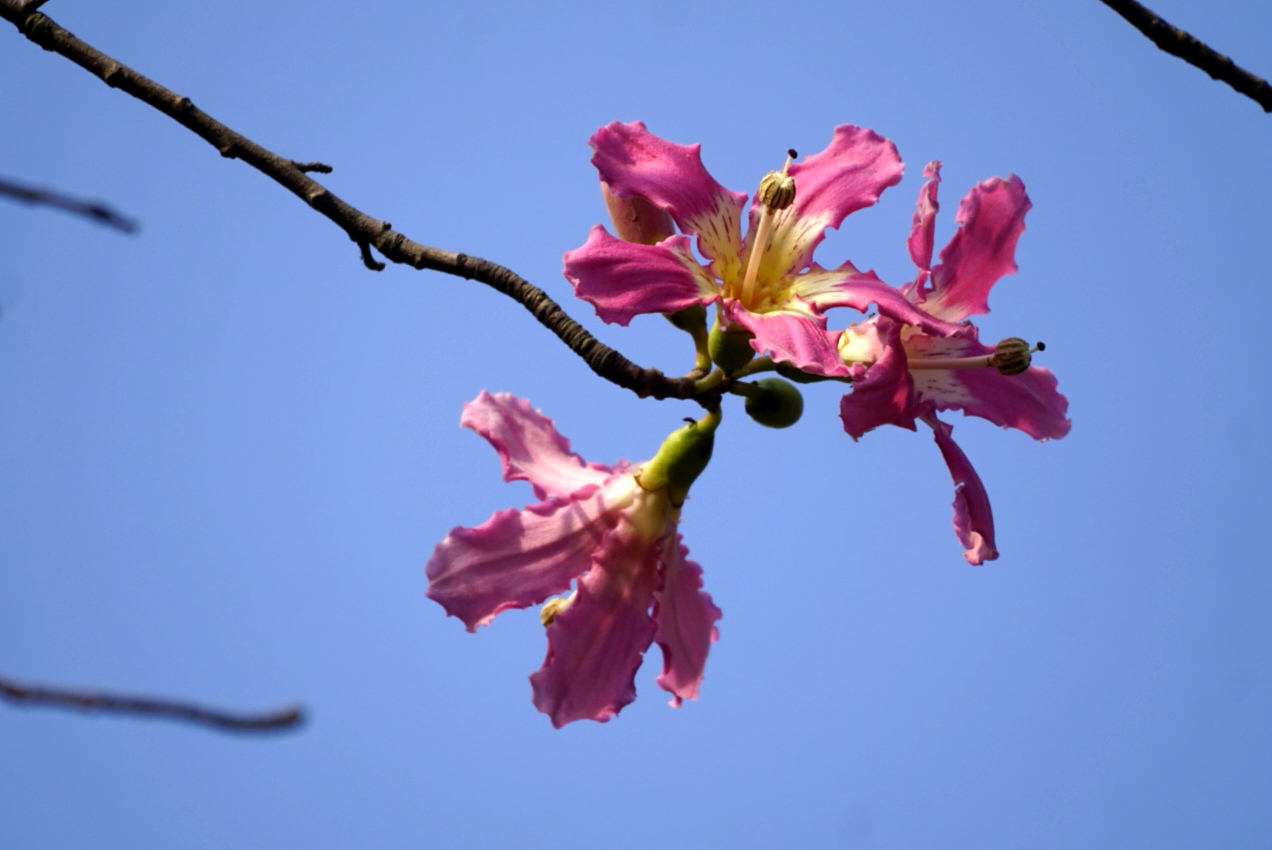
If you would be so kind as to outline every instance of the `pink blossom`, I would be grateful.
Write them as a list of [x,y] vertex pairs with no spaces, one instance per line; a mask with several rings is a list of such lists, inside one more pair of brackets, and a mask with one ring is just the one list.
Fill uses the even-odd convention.
[[[964,322],[964,333],[935,336],[922,326],[883,315],[846,329],[839,337],[840,356],[851,372],[853,390],[841,400],[841,416],[846,431],[855,439],[879,425],[890,424],[914,430],[918,418],[930,426],[956,485],[955,526],[969,563],[978,564],[997,557],[992,516],[987,495],[970,462],[949,435],[953,428],[937,419],[936,411],[957,409],[1024,432],[1039,440],[1060,438],[1069,433],[1068,402],[1057,390],[1057,379],[1047,368],[1025,366],[1031,353],[1021,340],[1006,340],[997,347],[982,345],[968,316],[988,312],[988,292],[1000,278],[1017,270],[1014,253],[1030,203],[1020,178],[991,178],[975,186],[961,202],[956,217],[960,227],[940,254],[940,263],[931,267],[940,162],[929,163],[907,245],[919,275],[900,291],[918,310],[946,322]],[[1019,372],[1004,365],[1011,352],[1023,356]]]
[[[768,210],[757,195],[751,205],[747,238],[742,237],[741,216],[748,196],[722,188],[702,166],[698,145],[682,146],[652,135],[642,123],[610,123],[589,139],[601,181],[615,197],[644,200],[669,214],[681,232],[651,245],[614,237],[601,225],[594,225],[584,246],[564,254],[565,273],[580,297],[592,303],[602,320],[625,325],[638,314],[676,312],[692,305],[719,303],[721,323],[740,326],[755,335],[750,344],[757,351],[817,375],[841,376],[847,373],[825,331],[824,311],[841,305],[864,311],[872,302],[884,314],[940,337],[958,332],[957,326],[918,309],[895,289],[846,262],[833,270],[820,267],[811,258],[827,227],[837,227],[850,213],[874,204],[883,190],[899,181],[904,168],[893,144],[872,131],[848,125],[837,126],[826,149],[786,168],[796,187],[793,203],[781,210]],[[752,270],[751,255],[757,241],[765,243]],[[707,264],[697,261],[690,235]]]
[[[687,482],[657,465],[676,435],[668,439],[656,459],[642,466],[585,463],[548,419],[520,398],[484,392],[464,407],[461,423],[483,435],[501,455],[505,480],[528,480],[541,501],[521,510],[501,510],[477,528],[455,528],[439,543],[427,565],[428,595],[473,631],[505,609],[528,607],[576,587],[570,597],[550,601],[544,610],[548,648],[543,666],[530,677],[534,703],[558,727],[578,719],[608,720],[635,698],[634,677],[646,649],[657,640],[665,663],[656,683],[672,694],[672,706],[697,696],[710,643],[716,639],[720,611],[702,589],[702,569],[688,557],[677,528]],[[697,425],[709,457],[711,423]]]

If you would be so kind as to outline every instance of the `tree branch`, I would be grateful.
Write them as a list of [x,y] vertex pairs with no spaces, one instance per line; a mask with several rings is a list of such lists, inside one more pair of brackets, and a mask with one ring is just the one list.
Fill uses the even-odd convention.
[[83,216],[106,226],[112,227],[126,233],[135,233],[138,229],[137,221],[122,215],[101,202],[82,201],[54,191],[36,188],[11,182],[0,177],[0,196],[8,197],[28,204],[50,206]]
[[[14,24],[29,40],[72,61],[104,81],[172,118],[216,148],[223,157],[240,159],[283,186],[342,229],[358,246],[374,246],[388,261],[478,281],[517,301],[582,359],[598,375],[645,398],[693,398],[693,378],[669,378],[659,370],[643,368],[597,340],[539,288],[504,267],[490,261],[417,243],[392,229],[390,223],[375,219],[342,200],[307,174],[322,171],[318,163],[299,162],[279,156],[224,125],[193,105],[189,98],[178,95],[83,42],[40,12],[26,14],[21,0],[0,0],[0,16]],[[372,270],[378,262],[362,247],[363,259]]]
[[1161,49],[1204,71],[1213,78],[1226,83],[1238,92],[1255,101],[1267,112],[1272,112],[1272,88],[1267,81],[1237,66],[1230,58],[1219,53],[1187,32],[1171,25],[1153,12],[1134,0],[1100,0],[1132,24]]
[[23,684],[0,676],[0,696],[20,706],[41,705],[94,712],[98,711],[181,720],[233,732],[268,732],[289,730],[298,727],[305,719],[302,709],[297,706],[288,706],[275,711],[256,714],[232,713],[179,701]]

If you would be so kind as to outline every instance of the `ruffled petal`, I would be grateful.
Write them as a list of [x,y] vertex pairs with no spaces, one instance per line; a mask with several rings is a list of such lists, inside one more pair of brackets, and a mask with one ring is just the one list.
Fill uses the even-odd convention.
[[[835,129],[830,143],[826,149],[790,166],[788,173],[795,180],[796,196],[791,206],[775,214],[772,234],[760,265],[758,280],[772,281],[809,267],[815,247],[823,240],[825,228],[837,228],[850,213],[875,204],[883,190],[900,181],[904,168],[894,144],[871,130],[842,124]],[[753,237],[759,210],[753,206],[748,239]]]
[[[967,414],[981,417],[1005,428],[1016,428],[1039,440],[1062,438],[1069,433],[1072,423],[1067,417],[1068,400],[1058,392],[1058,380],[1048,369],[1031,367],[1019,375],[1003,375],[993,368],[951,369],[913,369],[912,374],[915,389],[922,400],[932,402],[938,410],[959,409]],[[974,340],[950,339],[934,339],[916,334],[905,341],[910,357],[959,357],[990,356],[995,350]]]
[[593,554],[609,530],[613,529],[639,489],[632,476],[622,476],[595,491],[581,490],[570,500],[549,500],[521,510],[500,510],[478,528],[456,527],[437,545],[425,568],[429,583],[427,595],[464,622],[470,632],[487,623],[500,611],[536,604],[569,588],[571,580],[588,569]]
[[662,649],[664,662],[663,671],[657,678],[657,684],[673,695],[670,705],[678,707],[685,698],[697,699],[710,644],[718,639],[718,629],[715,624],[723,614],[702,587],[702,571],[700,566],[687,558],[688,552],[679,534],[668,535],[663,539],[661,556],[663,571],[663,585],[654,595],[654,618],[657,624],[655,639]]
[[[856,441],[865,433],[881,425],[890,424],[916,431],[917,399],[897,328],[879,327],[876,322],[850,327],[844,334],[856,334],[860,338],[846,340],[847,345],[853,348],[863,348],[868,345],[877,346],[878,358],[861,373],[859,363],[853,382],[852,392],[841,398],[840,415],[846,432]],[[877,341],[869,338],[877,333]]]
[[791,293],[809,302],[820,312],[836,307],[849,307],[865,313],[873,303],[882,315],[936,336],[966,336],[972,332],[967,326],[941,320],[917,307],[899,290],[885,283],[872,271],[860,272],[850,262],[832,270],[823,269],[815,265],[808,272],[793,277],[788,285]]
[[592,161],[611,192],[621,197],[642,197],[670,213],[682,232],[698,234],[698,251],[713,262],[713,268],[718,278],[731,280],[739,275],[741,244],[740,219],[747,195],[726,190],[712,178],[701,162],[700,145],[679,145],[660,138],[649,132],[643,122],[626,123],[612,122],[596,132],[589,141],[595,152]]
[[594,306],[599,317],[606,322],[627,325],[634,316],[649,313],[671,313],[693,304],[708,304],[718,296],[715,281],[693,256],[687,237],[679,234],[652,246],[623,241],[612,236],[600,225],[592,227],[585,245],[564,254],[564,273],[574,286],[577,295]]
[[726,299],[720,307],[722,321],[742,326],[755,335],[750,344],[757,352],[768,355],[776,362],[790,363],[800,370],[829,377],[849,375],[849,371],[841,359],[836,344],[837,334],[828,333],[822,326],[824,321],[808,310],[808,315],[791,312],[751,313],[734,300]]
[[531,407],[529,402],[506,393],[491,394],[483,390],[476,399],[464,405],[460,426],[471,428],[491,443],[502,459],[504,481],[527,480],[532,484],[537,499],[566,498],[586,486],[602,484],[616,470],[603,464],[588,463],[571,451],[569,441],[556,430],[551,419]]
[[955,485],[954,512],[953,522],[956,535],[965,548],[964,557],[971,565],[981,565],[984,561],[997,559],[999,553],[996,549],[992,511],[984,486],[967,457],[951,437],[952,427],[930,414],[923,414],[923,421],[933,428],[935,440],[948,467]]
[[934,220],[939,208],[937,197],[940,180],[941,163],[934,160],[925,167],[923,175],[926,180],[920,191],[912,221],[912,228],[907,244],[911,258],[921,274],[930,272],[934,241]]
[[665,495],[640,490],[632,507],[620,515],[618,524],[604,539],[593,557],[591,569],[579,579],[577,598],[547,627],[548,649],[543,667],[531,676],[534,703],[558,728],[579,718],[606,721],[636,697],[634,677],[642,656],[654,638],[657,626],[649,611],[658,581],[659,538],[673,534],[666,517],[671,508]]
[[1008,179],[992,178],[979,184],[961,201],[956,218],[961,226],[940,254],[940,262],[932,272],[930,288],[923,294],[922,308],[935,316],[955,323],[971,315],[990,312],[987,301],[990,290],[1001,277],[1017,270],[1014,253],[1018,239],[1025,228],[1024,218],[1031,205],[1020,177],[1013,176]]

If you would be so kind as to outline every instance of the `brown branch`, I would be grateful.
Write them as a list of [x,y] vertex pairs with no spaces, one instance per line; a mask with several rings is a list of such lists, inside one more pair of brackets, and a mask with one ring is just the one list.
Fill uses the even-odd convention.
[[41,189],[19,184],[0,178],[0,196],[7,197],[28,204],[49,206],[86,217],[96,222],[119,230],[126,233],[135,233],[138,229],[137,221],[122,215],[106,205],[99,202],[79,200],[51,190]]
[[1161,49],[1204,71],[1214,79],[1226,83],[1238,92],[1252,99],[1267,112],[1272,112],[1272,88],[1267,81],[1239,67],[1228,57],[1219,53],[1187,32],[1170,24],[1135,0],[1100,0],[1123,17]]
[[478,281],[517,301],[582,359],[598,375],[645,398],[689,398],[693,396],[692,378],[669,378],[658,370],[641,368],[616,351],[600,343],[540,289],[504,267],[490,261],[417,243],[392,229],[388,223],[371,217],[344,201],[306,173],[320,169],[279,156],[224,125],[194,106],[188,97],[179,96],[82,41],[41,13],[24,14],[19,0],[0,0],[0,15],[15,25],[27,38],[47,50],[58,53],[106,82],[174,119],[216,148],[224,157],[241,159],[293,193],[342,229],[359,246],[373,246],[389,261]]
[[94,712],[98,711],[187,721],[225,731],[240,732],[264,732],[283,731],[297,728],[305,719],[302,709],[297,706],[288,706],[275,711],[256,714],[232,713],[180,701],[23,684],[0,676],[0,696],[20,706],[39,705]]

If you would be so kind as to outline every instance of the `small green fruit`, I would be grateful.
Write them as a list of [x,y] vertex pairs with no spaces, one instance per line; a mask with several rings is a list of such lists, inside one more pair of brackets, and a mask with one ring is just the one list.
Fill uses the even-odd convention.
[[708,351],[713,362],[727,374],[731,374],[749,363],[756,355],[749,341],[755,336],[743,328],[735,326],[724,331],[717,325],[712,327],[708,339]]
[[757,392],[747,397],[745,403],[745,412],[756,422],[767,427],[776,428],[786,428],[794,424],[801,418],[804,406],[802,395],[794,385],[781,378],[767,377],[756,382]]

